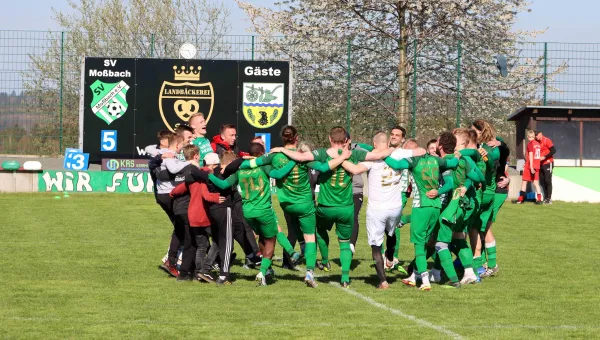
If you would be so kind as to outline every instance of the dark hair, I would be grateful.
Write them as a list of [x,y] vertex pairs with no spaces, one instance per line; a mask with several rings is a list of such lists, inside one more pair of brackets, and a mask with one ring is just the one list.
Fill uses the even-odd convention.
[[258,157],[264,154],[265,150],[262,144],[256,143],[251,143],[250,146],[249,151],[250,155],[254,157]]
[[430,145],[436,143],[437,145],[437,139],[432,139],[428,141],[426,145],[426,148],[429,148]]
[[456,147],[457,139],[455,135],[450,132],[442,132],[439,137],[439,146],[446,154],[450,154],[454,153]]
[[175,128],[175,134],[180,135],[178,136],[183,136],[183,134],[186,130],[187,131],[193,134],[194,133],[194,129],[187,125],[180,125]]
[[294,144],[298,136],[298,132],[296,128],[290,125],[285,125],[282,129],[280,134],[283,144],[286,145]]
[[166,129],[161,131],[157,134],[157,137],[159,141],[166,138],[168,139],[170,134],[171,135],[174,133],[169,130]]
[[220,130],[220,134],[222,134],[226,131],[224,130],[231,129],[236,129],[236,126],[232,124],[223,124],[222,126],[221,124]]
[[329,137],[330,137],[332,142],[335,143],[341,144],[346,142],[348,134],[344,128],[340,126],[335,126],[337,127],[333,127],[330,131]]
[[406,129],[401,126],[397,125],[398,126],[391,127],[393,128],[389,131],[394,130],[400,130],[402,133],[402,138],[405,138],[406,136]]

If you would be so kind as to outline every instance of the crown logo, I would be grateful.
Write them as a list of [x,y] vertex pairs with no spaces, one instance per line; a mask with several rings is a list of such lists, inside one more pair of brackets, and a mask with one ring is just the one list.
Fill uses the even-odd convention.
[[194,66],[190,66],[189,69],[186,69],[186,66],[182,66],[179,70],[177,66],[173,66],[174,74],[174,79],[176,80],[193,81],[199,81],[200,79],[200,72],[202,68],[203,67],[199,66],[195,68]]

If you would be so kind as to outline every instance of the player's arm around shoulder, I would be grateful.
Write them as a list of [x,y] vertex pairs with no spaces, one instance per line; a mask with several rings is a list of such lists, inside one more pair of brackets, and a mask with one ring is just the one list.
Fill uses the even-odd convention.
[[342,167],[348,172],[354,175],[358,175],[363,173],[369,170],[373,163],[369,161],[365,162],[361,162],[357,164],[355,164],[347,160],[342,163]]
[[[271,148],[271,153],[283,153],[289,158],[295,161],[300,162],[307,162],[317,160],[318,155],[325,152],[324,149],[318,149],[311,152],[302,152],[296,151],[281,147]],[[326,159],[326,154],[325,157]]]
[[356,156],[358,159],[358,161],[372,161],[381,160],[391,155],[391,153],[395,150],[392,148],[386,148],[384,149],[376,150],[369,152],[362,150],[356,150],[358,149],[353,150],[353,154],[354,153],[356,152]]

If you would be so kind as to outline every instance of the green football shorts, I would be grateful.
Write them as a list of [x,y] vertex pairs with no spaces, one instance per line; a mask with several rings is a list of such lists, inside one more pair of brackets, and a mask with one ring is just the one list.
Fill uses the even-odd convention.
[[254,209],[251,211],[244,211],[244,217],[249,225],[257,234],[262,236],[267,239],[275,237],[278,233],[278,223],[274,211],[271,209]]
[[410,238],[411,243],[418,245],[426,245],[438,222],[440,214],[440,209],[432,207],[416,207],[412,209],[411,219]]
[[284,212],[290,215],[294,218],[298,219],[300,228],[303,234],[314,235],[316,231],[316,219],[314,203],[312,202],[307,202],[303,203],[282,203],[281,207]]
[[354,204],[350,205],[333,207],[325,206],[317,206],[316,210],[317,228],[322,230],[325,229],[330,231],[335,223],[336,227],[336,234],[340,240],[350,240],[354,223]]
[[508,196],[508,194],[506,193],[495,193],[495,197],[493,207],[492,217],[492,222],[495,222],[499,211],[501,207],[502,207]]

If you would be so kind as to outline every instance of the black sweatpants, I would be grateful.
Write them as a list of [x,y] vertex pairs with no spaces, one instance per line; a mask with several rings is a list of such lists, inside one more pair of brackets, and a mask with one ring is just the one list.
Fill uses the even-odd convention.
[[350,241],[350,242],[355,248],[358,237],[359,229],[359,216],[363,201],[363,193],[354,193],[353,195],[354,209],[354,225]]
[[[214,263],[218,254],[219,260],[220,276],[228,276],[230,271],[231,261],[234,246],[233,241],[236,240],[244,249],[246,241],[245,229],[241,219],[237,216],[233,216],[233,208],[226,207],[209,210],[212,224],[213,245],[211,247],[207,261],[208,265]],[[253,255],[251,247],[245,247],[250,250],[245,256]]]
[[208,273],[210,269],[209,265],[206,262],[207,249],[209,245],[209,239],[211,232],[210,227],[190,227],[188,223],[186,226],[186,233],[182,255],[182,263],[180,269],[180,273],[187,275],[194,273]]
[[[173,231],[168,252],[168,260],[172,265],[176,265],[178,260],[178,252],[181,245],[182,245],[185,238],[185,222],[183,221],[178,222],[177,216],[174,214],[173,207],[173,201],[169,194],[157,194],[157,201],[159,205],[165,212],[169,218],[173,226]],[[185,218],[187,221],[187,214]],[[181,225],[178,227],[178,223]]]
[[541,165],[540,174],[540,185],[543,191],[544,195],[544,199],[551,200],[553,187],[552,186],[552,174],[554,166],[552,162],[548,164]]

